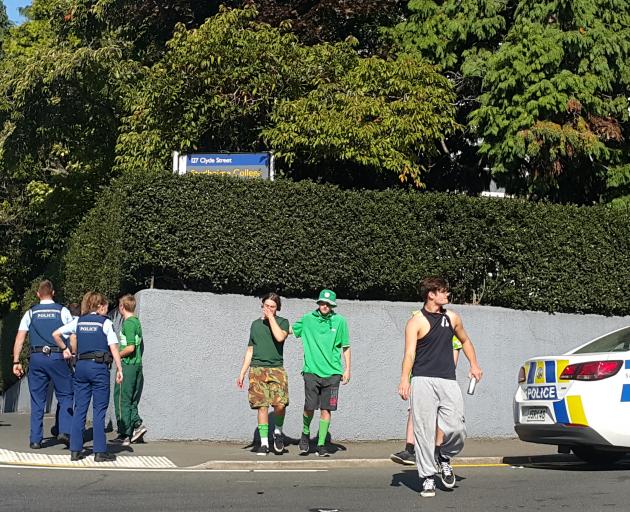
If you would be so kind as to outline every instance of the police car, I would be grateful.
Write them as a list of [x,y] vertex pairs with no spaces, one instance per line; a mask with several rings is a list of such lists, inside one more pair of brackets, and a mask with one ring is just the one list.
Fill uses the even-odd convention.
[[518,379],[519,384],[514,399],[514,412],[515,430],[521,440],[536,443],[557,445],[561,453],[573,452],[578,458],[593,463],[612,463],[630,452],[630,326],[606,334],[560,356],[537,357],[529,360],[520,368]]

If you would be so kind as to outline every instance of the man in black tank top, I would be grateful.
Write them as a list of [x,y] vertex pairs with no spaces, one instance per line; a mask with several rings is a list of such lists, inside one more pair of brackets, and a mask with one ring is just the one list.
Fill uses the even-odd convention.
[[[424,279],[421,283],[421,294],[424,304],[421,315],[414,315],[407,323],[405,330],[405,348],[399,390],[400,397],[410,402],[416,448],[416,462],[420,478],[424,480],[421,495],[425,497],[435,496],[435,474],[439,475],[445,487],[452,488],[455,484],[455,477],[449,461],[462,450],[465,437],[465,430],[462,394],[456,380],[452,346],[453,334],[462,342],[462,350],[470,363],[469,376],[480,380],[483,373],[478,364],[474,347],[464,328],[460,317],[455,312],[446,310],[444,306],[449,302],[448,284],[441,278],[433,277]],[[444,440],[441,446],[435,448],[435,435],[437,426],[444,432]]]

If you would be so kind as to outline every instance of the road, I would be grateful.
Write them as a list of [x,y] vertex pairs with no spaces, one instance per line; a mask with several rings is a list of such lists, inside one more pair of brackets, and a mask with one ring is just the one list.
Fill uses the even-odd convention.
[[438,491],[436,498],[420,498],[419,481],[414,470],[393,465],[367,469],[333,469],[315,472],[293,471],[262,472],[188,471],[177,470],[169,472],[44,469],[0,466],[0,509],[9,511],[56,510],[67,512],[94,512],[118,510],[139,511],[195,511],[316,512],[320,510],[357,511],[366,512],[434,510],[474,511],[537,510],[577,510],[581,512],[624,509],[630,501],[630,461],[610,468],[600,469],[576,462],[557,462],[533,464],[526,467],[501,466],[456,468],[459,483],[452,492]]

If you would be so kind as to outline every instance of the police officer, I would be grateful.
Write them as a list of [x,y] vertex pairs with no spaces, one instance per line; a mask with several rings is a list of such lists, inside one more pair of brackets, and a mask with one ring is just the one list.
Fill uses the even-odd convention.
[[40,302],[28,310],[21,320],[15,340],[13,352],[13,372],[19,379],[25,374],[19,359],[27,332],[29,336],[30,348],[28,380],[31,402],[30,433],[30,448],[35,449],[41,448],[43,436],[43,419],[50,380],[52,381],[57,399],[60,407],[58,440],[68,445],[73,411],[73,396],[72,373],[66,360],[71,359],[72,355],[64,340],[57,346],[51,332],[73,319],[68,309],[54,302],[54,290],[51,281],[43,280],[38,287],[37,295]]
[[107,453],[105,429],[105,418],[110,396],[110,368],[113,361],[116,366],[116,383],[122,383],[122,370],[117,338],[111,320],[107,318],[108,302],[102,294],[88,291],[83,297],[80,317],[54,331],[53,336],[58,346],[63,344],[62,335],[76,334],[77,346],[77,361],[74,374],[75,410],[72,422],[70,441],[71,461],[76,461],[82,459],[83,437],[88,407],[91,399],[93,402],[93,449],[95,462],[115,461],[115,455]]

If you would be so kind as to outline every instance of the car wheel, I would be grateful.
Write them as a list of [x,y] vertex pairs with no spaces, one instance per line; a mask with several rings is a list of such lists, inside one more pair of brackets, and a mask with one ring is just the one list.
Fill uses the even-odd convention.
[[572,450],[576,456],[584,461],[592,464],[603,465],[613,464],[625,456],[627,452],[613,452],[601,450],[591,447],[583,446],[581,447],[573,447]]

